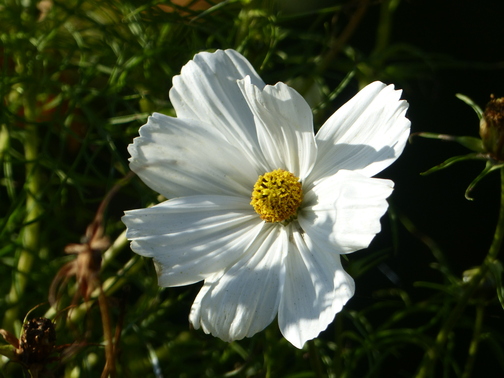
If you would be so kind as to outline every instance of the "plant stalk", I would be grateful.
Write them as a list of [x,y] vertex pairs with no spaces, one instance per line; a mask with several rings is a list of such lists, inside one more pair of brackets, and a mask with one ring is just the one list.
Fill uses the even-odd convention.
[[21,246],[11,288],[6,301],[12,306],[5,312],[4,319],[4,326],[11,328],[18,319],[19,308],[17,305],[21,300],[26,288],[35,257],[39,249],[40,227],[39,218],[43,211],[39,199],[39,195],[41,187],[40,177],[37,164],[39,144],[36,125],[34,123],[36,116],[36,107],[35,96],[29,91],[27,91],[23,102],[26,122],[25,129],[24,148],[24,152],[26,171],[26,176],[24,189],[26,194],[26,214],[24,220],[24,226],[21,232]]
[[437,360],[441,354],[444,346],[451,332],[456,325],[474,294],[486,277],[490,266],[497,258],[501,248],[504,237],[504,168],[500,168],[501,182],[501,195],[498,220],[492,243],[488,253],[480,267],[465,286],[465,291],[445,321],[436,338],[435,342],[426,352],[419,370],[416,376],[418,378],[426,378],[432,376],[434,367]]

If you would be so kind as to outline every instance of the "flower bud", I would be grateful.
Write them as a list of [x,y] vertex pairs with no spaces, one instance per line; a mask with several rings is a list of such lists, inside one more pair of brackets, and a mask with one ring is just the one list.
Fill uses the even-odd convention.
[[486,107],[480,122],[480,135],[482,139],[485,150],[496,160],[504,161],[504,98],[495,99],[493,95],[491,95],[491,99]]

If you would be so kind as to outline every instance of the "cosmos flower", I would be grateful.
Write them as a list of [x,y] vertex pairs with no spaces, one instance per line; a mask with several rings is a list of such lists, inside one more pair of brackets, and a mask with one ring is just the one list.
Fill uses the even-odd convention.
[[193,326],[227,341],[249,337],[262,330],[278,316],[279,328],[286,339],[299,349],[325,329],[354,293],[354,281],[343,269],[339,256],[366,248],[380,229],[380,219],[388,207],[386,199],[393,191],[393,181],[372,177],[395,161],[402,152],[409,134],[410,122],[405,117],[408,104],[400,99],[401,92],[380,82],[370,84],[332,115],[314,136],[311,108],[295,90],[280,82],[273,86],[265,85],[248,61],[233,49],[212,53],[199,53],[183,67],[180,75],[174,77],[170,97],[178,118],[153,113],[129,147],[131,168],[149,187],[169,199],[151,208],[127,211],[123,218],[132,250],[138,254],[154,259],[160,287],[173,287],[205,281],[191,308],[189,319]]

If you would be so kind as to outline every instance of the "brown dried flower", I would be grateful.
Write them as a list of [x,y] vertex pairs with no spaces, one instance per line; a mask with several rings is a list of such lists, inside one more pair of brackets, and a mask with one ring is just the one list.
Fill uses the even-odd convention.
[[500,161],[504,161],[504,98],[497,98],[496,100],[492,94],[490,101],[486,107],[480,122],[480,135],[482,139],[484,147],[489,154],[495,159]]
[[6,330],[0,329],[0,333],[3,337],[11,346],[0,350],[2,354],[8,357],[11,361],[19,363],[30,372],[31,377],[36,378],[43,374],[47,374],[46,366],[50,363],[55,361],[59,358],[54,353],[59,352],[67,346],[56,346],[56,333],[54,323],[46,318],[40,317],[34,318],[24,323],[22,334],[19,340],[12,334]]

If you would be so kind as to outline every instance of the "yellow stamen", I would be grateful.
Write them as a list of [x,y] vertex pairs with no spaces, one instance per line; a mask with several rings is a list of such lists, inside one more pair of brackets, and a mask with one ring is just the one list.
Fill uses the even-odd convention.
[[254,186],[250,203],[263,220],[267,222],[282,222],[290,219],[295,216],[303,198],[302,186],[298,178],[291,173],[282,169],[278,169],[271,172],[266,173],[260,176]]

